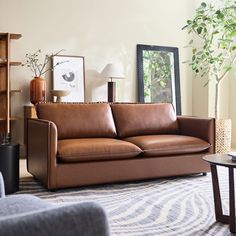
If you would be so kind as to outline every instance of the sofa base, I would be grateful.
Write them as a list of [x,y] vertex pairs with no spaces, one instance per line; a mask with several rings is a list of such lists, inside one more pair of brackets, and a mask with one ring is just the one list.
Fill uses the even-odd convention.
[[[177,176],[193,174],[210,172],[210,165],[202,159],[203,156],[209,154],[208,152],[188,155],[182,155],[170,157],[158,157],[146,158],[136,157],[136,159],[97,162],[77,163],[68,164],[64,163],[59,163],[56,165],[55,176],[48,176],[48,179],[54,179],[53,184],[50,184],[51,181],[45,182],[39,179],[48,189],[53,189],[75,187],[98,184],[112,183],[129,181],[153,179],[163,177]],[[29,172],[34,175],[30,170],[29,168]],[[39,176],[35,176],[36,179]]]

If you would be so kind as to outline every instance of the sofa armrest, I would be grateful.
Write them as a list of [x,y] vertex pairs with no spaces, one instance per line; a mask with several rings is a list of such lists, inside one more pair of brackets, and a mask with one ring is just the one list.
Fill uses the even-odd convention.
[[179,126],[180,132],[180,134],[190,136],[196,137],[202,139],[211,144],[211,148],[210,146],[209,151],[211,153],[215,153],[215,119],[213,118],[204,118],[189,116],[178,116],[177,118]]
[[48,236],[65,236],[63,235],[72,236],[82,235],[85,236],[92,236],[96,235],[103,236],[109,236],[109,230],[107,217],[105,212],[101,206],[95,203],[86,202],[86,203],[69,205],[60,207],[54,207],[50,209],[46,209],[29,213],[21,214],[0,219],[0,235],[8,235],[15,236],[19,235],[24,236],[39,236],[43,235]]
[[28,119],[27,123],[28,127],[27,142],[27,168],[30,173],[36,178],[42,182],[47,188],[56,188],[56,168],[57,162],[56,158],[57,148],[57,127],[53,122],[45,120],[39,119]]

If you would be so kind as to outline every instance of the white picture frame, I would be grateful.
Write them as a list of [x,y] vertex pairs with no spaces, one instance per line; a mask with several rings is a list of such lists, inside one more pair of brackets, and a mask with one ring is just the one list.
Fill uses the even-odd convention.
[[52,57],[53,75],[53,90],[68,90],[70,91],[69,95],[65,96],[63,99],[64,102],[84,102],[85,100],[85,81],[84,70],[85,72],[84,65],[84,57],[82,56],[57,55]]

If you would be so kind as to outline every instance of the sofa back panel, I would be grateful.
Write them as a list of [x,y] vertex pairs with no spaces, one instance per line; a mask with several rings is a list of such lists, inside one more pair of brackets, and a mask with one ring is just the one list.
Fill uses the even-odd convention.
[[111,110],[110,105],[105,103],[91,104],[72,104],[67,103],[63,104],[51,103],[44,103],[36,105],[36,109],[37,113],[39,119],[49,120],[55,123],[57,127],[58,131],[58,139],[77,138],[94,138],[98,137],[109,138],[116,137],[116,130]]
[[114,119],[115,121],[117,132],[119,137],[122,138],[133,136],[143,135],[164,134],[174,134],[178,133],[178,125],[176,116],[172,104],[164,103],[157,104],[111,104]]

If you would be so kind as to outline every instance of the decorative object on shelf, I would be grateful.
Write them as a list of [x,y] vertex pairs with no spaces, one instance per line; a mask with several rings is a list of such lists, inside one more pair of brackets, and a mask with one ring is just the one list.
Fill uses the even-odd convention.
[[[56,55],[52,57],[52,64],[54,68],[57,64],[58,65],[53,71],[53,89],[56,90],[65,90],[70,92],[64,99],[65,102],[84,102],[85,100],[85,81],[84,77],[85,77],[84,61],[84,57],[80,56],[57,55]],[[62,63],[65,62],[67,63]]]
[[59,62],[53,66],[49,66],[50,60],[51,62],[51,57],[59,54],[62,50],[61,50],[54,54],[49,55],[45,55],[43,62],[40,62],[40,57],[42,52],[39,48],[34,54],[28,53],[26,55],[26,62],[22,66],[26,66],[33,72],[34,76],[30,83],[30,99],[31,103],[35,105],[40,102],[45,102],[46,100],[46,82],[42,77],[42,75],[46,74],[47,72],[51,71],[57,66],[65,62]]
[[46,100],[46,82],[44,78],[40,77],[33,77],[35,78],[30,81],[30,102],[34,105],[35,105],[40,102],[45,102]]
[[181,103],[180,86],[179,63],[179,57],[178,48],[174,47],[155,46],[149,45],[145,45],[137,44],[137,67],[139,95],[139,102],[144,102],[159,103],[163,102],[172,103],[174,106],[177,114],[181,116]]
[[63,102],[63,97],[67,96],[71,93],[70,92],[69,90],[51,90],[51,94],[56,97],[56,102]]
[[123,68],[121,64],[107,64],[101,73],[102,76],[106,78],[110,78],[110,81],[108,81],[108,102],[116,102],[116,82],[112,80],[115,79],[123,79],[125,78]]
[[[220,5],[215,3],[216,2],[210,3],[202,2],[200,6],[196,9],[194,17],[187,21],[187,25],[183,27],[188,33],[193,35],[193,39],[188,44],[192,51],[192,59],[189,64],[194,72],[202,78],[207,80],[206,87],[211,80],[215,86],[215,95],[214,108],[215,118],[217,119],[221,118],[219,111],[219,92],[221,83],[229,74],[235,66],[236,56],[236,47],[235,43],[236,37],[236,16],[235,0],[228,0],[226,1],[222,1]],[[226,152],[230,151],[231,139],[231,130],[229,122],[225,121],[229,124],[221,126],[222,121],[216,123],[216,142],[221,144],[220,150],[218,144],[216,152],[220,153],[223,149]],[[194,43],[194,39],[196,35],[200,40],[200,44],[198,41],[198,48]],[[222,127],[227,127],[228,131],[222,131]],[[225,132],[229,132],[227,136]],[[224,137],[228,137],[225,140]]]

